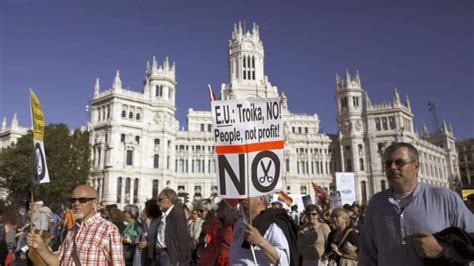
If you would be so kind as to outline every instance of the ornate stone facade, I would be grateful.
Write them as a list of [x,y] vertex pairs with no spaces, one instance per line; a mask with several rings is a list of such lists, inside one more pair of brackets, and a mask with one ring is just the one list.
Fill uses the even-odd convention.
[[[396,141],[404,141],[412,143],[420,150],[421,164],[420,178],[422,182],[447,187],[459,174],[454,138],[451,128],[444,123],[442,128],[434,134],[424,133],[421,137],[414,131],[413,120],[409,99],[402,103],[396,89],[391,103],[373,104],[362,87],[358,72],[353,77],[347,72],[344,79],[336,78],[336,90],[338,133],[333,136],[319,132],[320,122],[318,115],[295,114],[290,111],[285,94],[270,83],[264,71],[264,47],[256,25],[249,31],[245,31],[240,24],[235,25],[229,45],[229,82],[220,88],[222,99],[232,99],[256,97],[280,97],[283,104],[285,143],[283,170],[285,191],[292,194],[313,194],[311,180],[328,190],[337,171],[355,172],[356,194],[358,200],[365,202],[376,192],[387,188],[381,156],[385,147]],[[124,89],[118,70],[111,88],[101,91],[98,79],[95,85],[93,97],[90,103],[88,127],[92,149],[91,183],[98,189],[101,200],[108,204],[116,203],[120,205],[131,203],[142,205],[146,200],[156,196],[165,187],[170,187],[178,191],[182,197],[188,192],[189,200],[209,197],[216,194],[216,181],[211,112],[188,109],[187,130],[181,130],[176,115],[177,82],[175,78],[176,67],[166,58],[160,65],[154,57],[147,65],[144,86],[141,92]]]

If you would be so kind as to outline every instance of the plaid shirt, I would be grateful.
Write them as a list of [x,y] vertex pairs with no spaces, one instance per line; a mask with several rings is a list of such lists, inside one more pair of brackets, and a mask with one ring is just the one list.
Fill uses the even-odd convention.
[[76,243],[77,253],[82,266],[103,265],[125,265],[123,251],[123,247],[121,237],[117,227],[110,222],[102,218],[99,213],[97,213],[81,224],[69,231],[64,241],[59,248],[55,255],[59,256],[61,266],[70,266],[74,265],[73,259],[71,254],[73,249],[73,239],[75,230],[78,230],[75,240]]

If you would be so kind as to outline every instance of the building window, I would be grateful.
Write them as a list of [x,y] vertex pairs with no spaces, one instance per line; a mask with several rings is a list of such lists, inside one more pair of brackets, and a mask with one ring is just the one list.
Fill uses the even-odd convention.
[[178,163],[178,172],[182,173],[186,172],[183,170],[185,170],[184,165],[185,163],[184,159],[180,159]]
[[126,153],[126,165],[133,165],[133,151],[131,150],[127,150]]
[[134,179],[134,183],[133,204],[137,204],[138,202],[138,190],[139,180],[140,179],[136,178]]
[[205,125],[203,124],[200,125],[201,132],[204,132],[205,130]]
[[352,172],[352,163],[351,159],[347,159],[347,170],[350,172]]
[[167,168],[169,171],[170,167],[170,156],[167,156]]
[[389,119],[389,123],[390,129],[395,129],[396,125],[395,122],[395,118],[392,116],[390,116]]
[[130,198],[131,184],[131,180],[130,178],[126,178],[125,189],[125,203],[130,203]]
[[122,118],[126,118],[126,112],[124,109],[121,114]]
[[159,156],[160,155],[156,154],[154,156],[154,162],[153,164],[154,168],[159,168]]
[[375,118],[375,120],[376,130],[379,131],[381,130],[381,127],[380,118]]
[[140,142],[140,138],[141,137],[137,136],[135,138],[136,143],[139,144]]
[[352,97],[353,99],[353,103],[354,107],[359,107],[359,97],[354,97],[356,96]]
[[157,86],[156,87],[156,94],[154,95],[161,97],[163,94],[163,86],[161,85]]
[[137,113],[136,116],[136,120],[140,120],[141,117],[139,113]]
[[367,192],[366,181],[361,181],[361,188],[362,198],[362,202],[365,203],[367,202]]
[[121,134],[121,142],[124,143],[125,141],[125,134]]
[[194,160],[195,166],[194,165],[194,170],[196,173],[200,173],[201,171],[201,162],[198,158],[197,160]]
[[360,171],[365,171],[364,165],[364,161],[361,157],[359,160],[360,167]]
[[300,189],[301,194],[303,195],[307,194],[307,187],[305,186],[301,186]]
[[154,181],[153,179],[152,186],[152,198],[157,199],[158,199],[158,181],[156,178]]
[[117,198],[116,202],[119,203],[121,203],[122,185],[122,177],[118,177],[117,182]]
[[133,112],[130,111],[129,114],[129,119],[133,119]]
[[159,146],[160,144],[160,139],[156,138],[155,140],[154,138],[154,144],[155,146]]
[[383,117],[382,120],[382,124],[383,130],[388,130],[387,118],[385,117]]

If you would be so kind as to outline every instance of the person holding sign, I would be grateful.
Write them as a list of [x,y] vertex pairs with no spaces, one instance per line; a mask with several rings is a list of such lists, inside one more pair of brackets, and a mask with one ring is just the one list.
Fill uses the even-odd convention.
[[[301,258],[297,240],[297,230],[290,218],[284,209],[266,208],[269,202],[266,195],[265,196],[251,197],[242,201],[241,205],[243,209],[244,213],[250,213],[249,221],[245,221],[245,217],[242,217],[235,223],[233,241],[229,249],[230,261],[231,265],[261,265],[298,265]],[[252,248],[255,253],[256,263],[252,254]]]
[[125,265],[121,238],[118,229],[115,225],[101,217],[100,213],[96,213],[97,201],[97,193],[95,189],[88,185],[79,185],[73,191],[70,201],[74,208],[76,223],[72,230],[68,231],[67,236],[56,252],[52,253],[45,244],[40,235],[30,232],[27,237],[27,243],[30,248],[35,250],[47,265],[80,265],[84,266],[91,265]]

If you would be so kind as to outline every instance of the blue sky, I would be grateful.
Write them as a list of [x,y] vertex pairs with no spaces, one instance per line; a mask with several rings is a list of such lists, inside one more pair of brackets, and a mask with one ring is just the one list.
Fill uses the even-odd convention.
[[254,21],[258,24],[265,49],[265,72],[271,82],[288,96],[290,111],[298,113],[319,114],[321,122],[321,131],[329,133],[336,133],[335,74],[343,75],[347,68],[351,72],[359,71],[363,87],[368,93],[373,103],[392,100],[393,88],[398,88],[402,98],[409,94],[415,118],[415,126],[420,132],[424,121],[431,129],[432,117],[427,106],[428,100],[437,103],[439,117],[452,123],[457,140],[474,136],[474,58],[473,1],[315,1],[244,0],[108,1],[42,1],[9,0],[0,2],[0,119],[7,117],[9,124],[14,112],[18,113],[20,125],[29,127],[31,123],[28,102],[28,88],[33,88],[41,99],[47,123],[65,122],[74,129],[87,123],[85,108],[92,96],[95,79],[100,77],[102,90],[111,87],[116,69],[120,70],[123,86],[138,91],[142,90],[146,62],[156,55],[161,62],[166,55],[176,64],[177,92],[177,116],[181,126],[185,126],[187,109],[206,110],[210,108],[206,87],[210,82],[217,92],[220,84],[228,82],[227,45],[235,22],[243,21],[249,28]]

